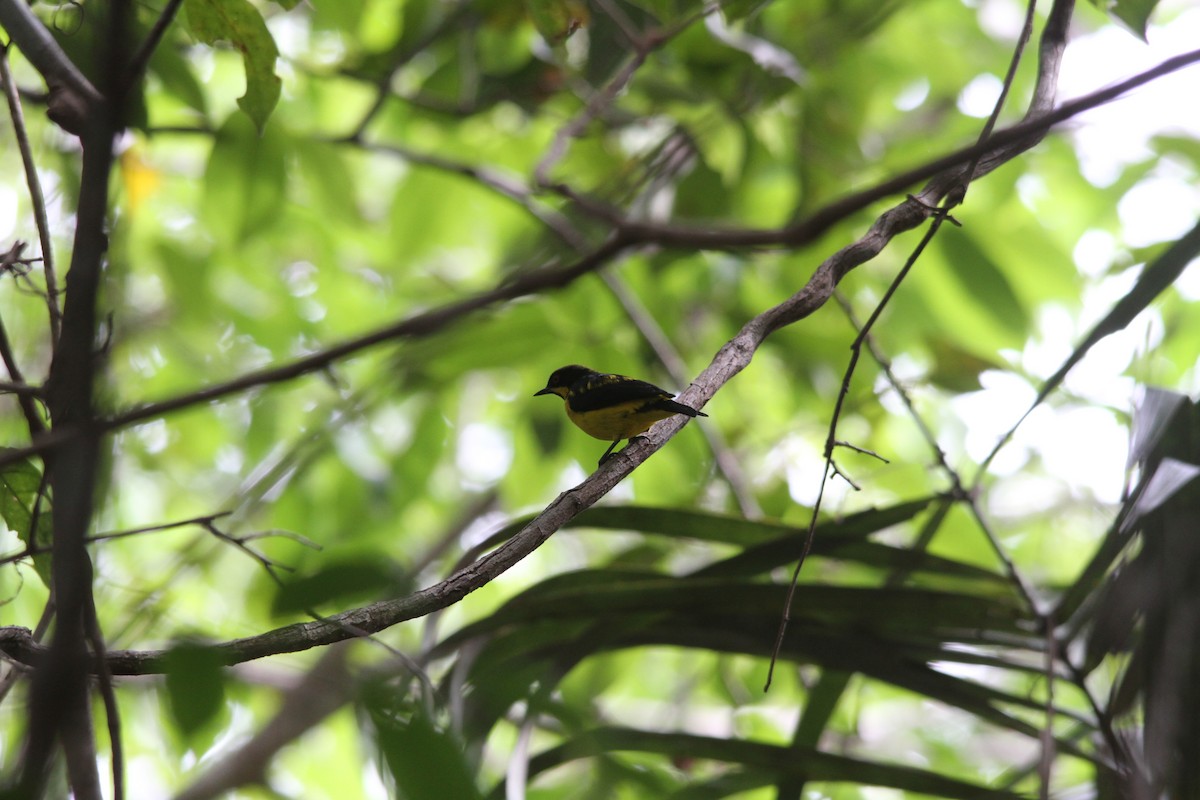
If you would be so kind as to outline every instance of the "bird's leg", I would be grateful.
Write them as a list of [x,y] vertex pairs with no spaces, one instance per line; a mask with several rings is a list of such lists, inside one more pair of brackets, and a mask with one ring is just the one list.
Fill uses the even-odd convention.
[[612,443],[599,460],[598,465],[603,465],[608,459],[617,445],[621,440],[618,439],[613,441]]

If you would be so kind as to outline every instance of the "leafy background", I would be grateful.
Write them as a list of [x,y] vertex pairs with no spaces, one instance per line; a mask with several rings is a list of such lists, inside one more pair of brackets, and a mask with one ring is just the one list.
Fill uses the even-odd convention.
[[[844,280],[839,301],[774,334],[685,431],[534,553],[460,603],[361,641],[229,665],[209,646],[431,586],[515,532],[553,497],[588,476],[603,446],[570,427],[557,403],[530,397],[555,367],[577,362],[683,389],[747,320],[798,291],[823,259],[858,237],[900,194],[842,220],[802,247],[703,247],[697,236],[627,249],[576,281],[457,318],[442,330],[333,359],[326,368],[123,426],[107,438],[94,535],[195,521],[95,543],[93,593],[108,650],[170,649],[148,676],[116,678],[129,796],[494,797],[507,797],[953,797],[1194,795],[1195,690],[1181,680],[1197,655],[1177,644],[1192,627],[1193,409],[1185,397],[1136,386],[1196,392],[1197,294],[1169,287],[1196,253],[1195,233],[1130,242],[1121,202],[1164,173],[1194,190],[1200,153],[1189,135],[1162,131],[1139,158],[1113,162],[1108,182],[1087,179],[1078,142],[1062,130],[976,184],[888,306],[850,385],[837,436],[870,453],[841,450],[824,503],[769,693],[762,691],[786,591],[812,512],[827,429],[853,339],[918,239],[910,232]],[[1008,2],[731,2],[719,8],[680,2],[361,0],[304,4],[186,0],[138,85],[112,180],[108,266],[101,296],[102,409],[114,413],[223,383],[578,258],[614,235],[613,217],[684,230],[776,229],[979,136],[966,87],[1004,75],[1022,9]],[[77,142],[43,117],[38,73],[10,48],[58,252],[69,252],[80,182]],[[45,376],[52,356],[40,270],[0,283],[0,310],[15,360],[32,382]],[[85,73],[105,32],[104,3],[34,4],[35,13]],[[21,554],[29,541],[42,465],[32,456],[4,467],[5,552]],[[42,556],[0,566],[5,622],[33,628],[48,600]],[[1101,346],[1032,414],[994,461],[987,455],[1099,320],[1130,320],[1134,323]],[[38,239],[13,135],[0,147],[10,239]],[[1109,10],[1130,38],[1182,23],[1195,9],[1119,2]],[[15,764],[27,726],[27,684],[11,663],[0,749]],[[30,434],[11,395],[0,421],[9,448],[26,446]],[[1118,24],[1086,4],[1072,18],[1076,38]],[[1029,55],[1012,81],[1012,108],[1025,107],[1036,75]],[[138,42],[165,11],[152,0],[134,6]],[[1125,465],[1123,443],[1138,403],[1141,447]]]

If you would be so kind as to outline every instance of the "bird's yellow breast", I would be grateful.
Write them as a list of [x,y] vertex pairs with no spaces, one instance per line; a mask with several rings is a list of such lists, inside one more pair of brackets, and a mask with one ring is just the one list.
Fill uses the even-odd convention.
[[657,421],[673,416],[675,412],[651,408],[646,408],[646,400],[642,398],[636,400],[592,410],[580,411],[573,410],[568,401],[566,405],[567,416],[582,430],[594,438],[609,441],[627,439],[645,432]]

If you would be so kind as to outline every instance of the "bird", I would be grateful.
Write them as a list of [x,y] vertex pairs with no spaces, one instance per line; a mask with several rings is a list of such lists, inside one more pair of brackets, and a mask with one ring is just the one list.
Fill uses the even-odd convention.
[[620,441],[634,438],[649,429],[655,422],[679,414],[693,417],[709,415],[674,400],[672,394],[650,383],[618,374],[601,373],[580,365],[568,365],[555,370],[550,376],[545,387],[533,396],[553,394],[563,398],[568,418],[584,432],[595,438],[613,442],[598,461],[603,465]]

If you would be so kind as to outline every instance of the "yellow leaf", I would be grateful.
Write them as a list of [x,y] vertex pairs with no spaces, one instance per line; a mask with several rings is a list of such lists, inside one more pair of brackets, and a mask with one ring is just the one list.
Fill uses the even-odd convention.
[[162,180],[160,172],[151,165],[140,155],[139,148],[131,146],[120,155],[120,172],[130,214],[136,214],[142,204],[154,194]]

